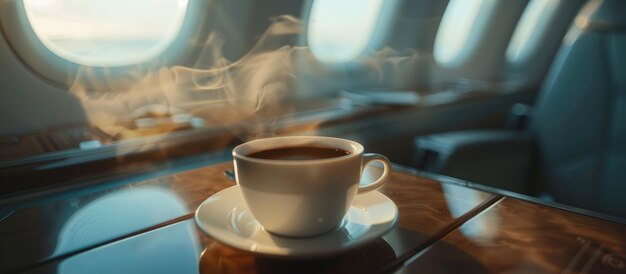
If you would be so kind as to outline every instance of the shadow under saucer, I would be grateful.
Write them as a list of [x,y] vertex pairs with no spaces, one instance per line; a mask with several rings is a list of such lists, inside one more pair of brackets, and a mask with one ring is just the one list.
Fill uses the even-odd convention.
[[217,242],[212,244],[202,252],[199,265],[200,274],[217,273],[371,273],[376,272],[395,260],[396,256],[390,245],[380,237],[365,244],[359,248],[332,256],[312,258],[270,257],[233,248]]

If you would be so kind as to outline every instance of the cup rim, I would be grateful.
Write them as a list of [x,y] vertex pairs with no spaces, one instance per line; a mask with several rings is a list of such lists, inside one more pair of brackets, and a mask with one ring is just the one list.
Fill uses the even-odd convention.
[[[340,138],[321,136],[282,136],[280,137],[273,137],[258,139],[241,144],[232,149],[232,156],[236,159],[240,159],[257,163],[279,165],[302,165],[321,164],[332,163],[346,160],[361,156],[364,151],[364,147],[359,143],[351,140]],[[322,159],[300,160],[287,160],[263,159],[250,157],[238,151],[255,143],[263,142],[267,142],[271,139],[273,140],[280,139],[318,139],[348,143],[355,147],[354,151],[350,151],[351,153],[344,156]]]

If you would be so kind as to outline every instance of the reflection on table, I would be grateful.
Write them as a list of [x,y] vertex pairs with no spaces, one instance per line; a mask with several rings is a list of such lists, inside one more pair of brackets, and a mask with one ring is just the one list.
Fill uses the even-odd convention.
[[[109,189],[93,189],[72,193],[24,206],[6,209],[13,213],[0,222],[0,251],[11,256],[1,256],[0,272],[37,273],[283,273],[375,273],[386,272],[413,273],[417,271],[429,273],[554,272],[588,272],[621,273],[624,269],[624,257],[626,246],[626,226],[597,218],[500,195],[469,188],[462,182],[443,177],[420,175],[414,171],[398,168],[392,175],[390,182],[379,190],[394,201],[399,211],[398,224],[386,234],[360,247],[340,254],[311,258],[269,257],[229,247],[200,232],[193,219],[193,212],[201,202],[217,192],[235,184],[223,175],[224,170],[232,169],[232,163],[224,163],[153,179],[121,183]],[[376,176],[374,166],[366,176]]]
[[507,272],[530,273],[626,273],[626,226],[562,210],[507,197],[502,199],[488,209],[481,213],[447,235],[421,256],[417,256],[408,262],[408,266],[397,273],[413,273],[419,270],[428,273],[499,273]]

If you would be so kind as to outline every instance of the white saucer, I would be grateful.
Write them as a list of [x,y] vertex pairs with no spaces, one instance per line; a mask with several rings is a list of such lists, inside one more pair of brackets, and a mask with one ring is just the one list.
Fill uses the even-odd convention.
[[268,233],[256,220],[250,212],[241,194],[239,186],[232,186],[213,195],[203,202],[196,211],[195,218],[197,225],[207,234],[219,241],[236,248],[266,255],[303,257],[329,255],[337,253],[357,246],[379,237],[395,225],[398,215],[398,209],[393,201],[378,191],[374,191],[356,196],[339,229],[312,238],[297,238],[283,237]]

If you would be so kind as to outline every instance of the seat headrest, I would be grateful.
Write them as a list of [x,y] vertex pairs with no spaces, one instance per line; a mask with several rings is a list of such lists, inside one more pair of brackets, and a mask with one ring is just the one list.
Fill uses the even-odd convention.
[[598,31],[621,32],[626,31],[626,0],[593,0],[586,4],[576,18],[576,26],[583,29],[591,31]]

